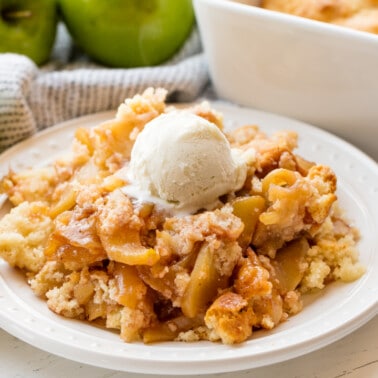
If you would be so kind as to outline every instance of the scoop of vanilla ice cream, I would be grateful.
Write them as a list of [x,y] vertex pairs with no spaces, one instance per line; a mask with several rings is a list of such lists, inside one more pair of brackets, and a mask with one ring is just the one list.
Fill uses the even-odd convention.
[[246,165],[237,150],[232,150],[227,139],[217,126],[201,117],[186,111],[178,110],[163,114],[149,122],[138,136],[132,149],[130,163],[128,169],[128,180],[130,184],[123,189],[126,193],[138,198],[158,203],[165,203],[174,208],[192,212],[202,208],[212,208],[217,202],[219,196],[238,190],[244,185],[247,170]]

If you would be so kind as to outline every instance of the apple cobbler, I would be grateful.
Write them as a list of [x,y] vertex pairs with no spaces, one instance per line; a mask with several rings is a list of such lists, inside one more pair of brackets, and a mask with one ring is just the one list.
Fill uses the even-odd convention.
[[267,9],[291,14],[311,19],[330,23],[362,31],[378,34],[378,0],[261,0],[261,7]]
[[48,166],[21,172],[10,171],[1,181],[1,189],[14,207],[0,221],[0,256],[11,265],[24,271],[32,290],[45,300],[52,311],[62,316],[97,322],[108,328],[119,330],[122,339],[128,342],[142,340],[146,343],[168,340],[192,341],[201,340],[220,341],[227,344],[244,342],[256,330],[273,328],[302,309],[302,294],[323,288],[333,280],[352,281],[363,275],[364,268],[360,265],[356,248],[358,233],[346,220],[337,205],[335,173],[329,167],[307,161],[296,154],[297,136],[294,132],[278,132],[269,137],[253,125],[247,125],[230,132],[223,131],[223,117],[206,103],[184,109],[221,129],[231,147],[237,149],[244,158],[246,166],[245,181],[238,190],[221,196],[214,207],[185,214],[175,214],[171,209],[152,202],[135,199],[124,190],[130,184],[123,172],[128,165],[135,140],[149,122],[162,114],[181,111],[165,104],[166,91],[149,89],[121,104],[115,118],[92,128],[77,128],[70,152]]

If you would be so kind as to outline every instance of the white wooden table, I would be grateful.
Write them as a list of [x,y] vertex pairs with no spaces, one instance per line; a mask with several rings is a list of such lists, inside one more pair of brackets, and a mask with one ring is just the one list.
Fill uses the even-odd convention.
[[[342,339],[330,345],[312,353],[287,361],[269,366],[241,372],[209,375],[206,377],[237,378],[248,377],[261,378],[378,378],[378,315],[361,328]],[[40,350],[17,339],[0,329],[0,378],[65,378],[69,377],[92,378],[147,378],[160,377],[157,375],[144,375],[132,373],[124,373],[82,364],[59,357]]]

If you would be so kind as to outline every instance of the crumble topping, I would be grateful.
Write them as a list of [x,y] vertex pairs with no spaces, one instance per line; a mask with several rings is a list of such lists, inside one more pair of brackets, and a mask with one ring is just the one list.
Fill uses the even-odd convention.
[[[302,310],[302,294],[320,289],[334,280],[352,281],[364,274],[364,267],[359,263],[357,249],[358,233],[348,222],[337,206],[336,176],[330,167],[307,161],[294,152],[298,142],[294,131],[280,132],[268,137],[254,125],[247,125],[225,134],[232,147],[240,149],[246,158],[248,172],[243,187],[237,192],[221,197],[217,208],[179,216],[148,202],[140,203],[125,195],[120,188],[128,184],[121,171],[128,163],[135,138],[147,122],[172,108],[165,105],[166,91],[149,89],[120,105],[116,118],[89,129],[77,129],[70,155],[60,159],[50,166],[17,173],[11,171],[1,182],[1,192],[6,194],[14,207],[0,221],[0,256],[11,265],[24,270],[31,288],[38,296],[45,298],[50,309],[61,316],[97,322],[105,327],[118,330],[122,339],[128,342],[142,340],[147,343],[168,340],[192,341],[207,340],[230,344],[243,342],[258,329],[271,329]],[[214,123],[223,131],[223,116],[204,103],[190,108],[192,112]]]

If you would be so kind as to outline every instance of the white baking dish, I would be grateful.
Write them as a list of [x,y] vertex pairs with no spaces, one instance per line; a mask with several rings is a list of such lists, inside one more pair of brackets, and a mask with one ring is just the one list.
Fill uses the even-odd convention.
[[210,73],[216,92],[220,97],[239,104],[289,116],[326,129],[350,141],[378,160],[378,36],[338,26],[271,11],[229,0],[194,0],[195,10]]

